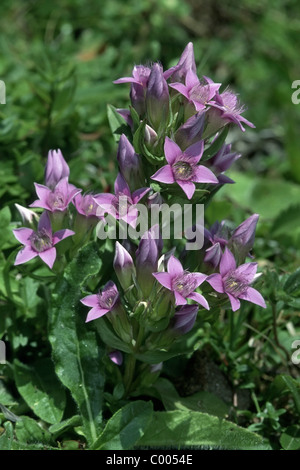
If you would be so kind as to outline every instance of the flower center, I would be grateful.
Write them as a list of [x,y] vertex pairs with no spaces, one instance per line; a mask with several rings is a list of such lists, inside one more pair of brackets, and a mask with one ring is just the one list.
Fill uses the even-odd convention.
[[118,294],[115,290],[111,289],[110,289],[105,292],[103,292],[100,294],[99,295],[99,305],[101,308],[110,309],[113,307],[116,302],[118,297]]
[[238,280],[234,273],[229,274],[225,280],[224,279],[225,285],[225,291],[236,297],[243,293],[247,290],[248,286],[248,282],[247,284],[244,279],[240,277]]
[[188,272],[184,272],[184,273],[174,278],[172,282],[172,288],[175,292],[176,291],[182,295],[183,297],[187,297],[190,293],[194,291],[197,285],[197,283],[192,274]]
[[49,203],[50,207],[54,208],[59,209],[63,208],[65,205],[65,198],[63,194],[59,191],[53,191],[49,196]]
[[52,247],[52,238],[50,234],[44,229],[42,229],[42,230],[32,234],[30,238],[31,243],[31,247],[37,252],[42,252]]
[[209,86],[200,84],[197,84],[190,90],[189,95],[190,99],[191,99],[200,103],[204,105],[206,105],[209,100]]
[[127,196],[121,193],[120,192],[113,202],[113,205],[115,209],[117,214],[122,217],[123,216],[127,214],[129,210],[129,206],[131,205],[131,202]]
[[172,167],[174,174],[175,178],[181,180],[186,180],[184,181],[190,180],[193,175],[193,167],[190,163],[183,161],[177,161]]

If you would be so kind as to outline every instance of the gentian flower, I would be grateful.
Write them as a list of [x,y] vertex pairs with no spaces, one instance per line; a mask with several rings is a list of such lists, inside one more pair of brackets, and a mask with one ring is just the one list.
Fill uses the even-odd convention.
[[191,273],[184,270],[179,260],[172,255],[169,259],[167,266],[167,272],[161,272],[153,273],[153,275],[160,284],[174,293],[175,301],[175,305],[183,305],[187,304],[187,299],[194,300],[208,310],[209,306],[205,298],[194,290],[206,280],[207,276],[201,273]]
[[74,235],[74,232],[68,229],[60,230],[52,234],[51,222],[48,213],[44,211],[39,220],[37,232],[29,228],[20,228],[13,230],[14,235],[20,243],[24,244],[24,248],[18,252],[14,265],[22,264],[38,256],[52,269],[54,263],[56,258],[56,250],[55,245],[67,237]]
[[113,84],[131,83],[130,96],[131,102],[134,108],[140,116],[143,116],[145,112],[145,98],[148,81],[151,71],[150,67],[139,65],[134,67],[132,73],[132,77],[123,77],[114,81]]
[[45,170],[45,185],[50,188],[54,188],[59,182],[61,180],[66,177],[69,177],[70,170],[64,158],[60,149],[56,150],[51,150],[48,152],[48,156],[46,165]]
[[158,262],[162,248],[162,240],[158,225],[155,225],[148,230],[148,231],[144,233],[140,240],[138,248],[136,252],[136,259],[137,281],[145,297],[149,296],[152,290],[153,285],[155,281],[153,277],[153,273],[158,270]]
[[172,329],[181,334],[185,334],[189,332],[193,327],[195,323],[198,314],[199,306],[195,304],[191,305],[185,305],[175,312],[175,314],[172,320]]
[[146,113],[151,125],[155,129],[153,130],[158,130],[161,126],[165,126],[167,122],[169,114],[169,90],[168,85],[165,78],[164,78],[162,66],[155,62],[152,67],[147,86],[146,99]]
[[113,266],[119,281],[121,285],[124,290],[128,289],[133,283],[132,275],[135,273],[135,269],[134,265],[133,260],[129,252],[117,241],[115,248],[115,255],[113,263]]
[[138,210],[135,206],[143,197],[146,193],[150,192],[150,188],[142,188],[135,191],[131,194],[130,188],[121,173],[119,173],[116,179],[114,187],[115,195],[107,193],[103,193],[95,196],[93,198],[100,208],[97,212],[98,215],[104,215],[106,212],[118,220],[123,220],[134,228],[135,228],[138,215]]
[[201,158],[203,153],[203,141],[200,141],[190,146],[186,150],[182,151],[178,145],[168,137],[166,137],[164,147],[165,156],[168,164],[159,169],[151,178],[154,180],[164,183],[171,184],[176,182],[183,190],[189,199],[191,199],[195,191],[195,187],[194,182],[199,183],[210,183],[217,184],[218,180],[211,170],[201,165],[197,165]]
[[51,189],[46,186],[36,183],[34,183],[37,195],[39,199],[30,204],[30,207],[37,207],[45,209],[51,212],[60,211],[62,212],[65,211],[72,200],[81,190],[77,188],[73,185],[68,183],[68,179],[69,178],[65,177],[57,183],[55,187]]
[[97,209],[98,207],[94,200],[94,197],[90,194],[82,195],[81,193],[77,193],[79,194],[76,194],[72,201],[78,213],[84,216],[89,218],[92,217],[97,217]]
[[119,141],[117,155],[117,159],[119,166],[120,172],[128,184],[131,189],[140,188],[143,183],[143,175],[141,163],[139,155],[135,152],[134,148],[125,135],[126,134],[122,134]]
[[230,250],[226,247],[219,266],[220,272],[209,275],[206,280],[213,288],[216,292],[227,295],[230,301],[233,312],[240,308],[240,299],[249,301],[262,307],[266,308],[265,302],[261,294],[257,290],[250,286],[255,278],[257,267],[257,263],[246,263],[237,267],[235,259]]
[[240,115],[245,111],[245,107],[240,105],[237,98],[236,94],[228,89],[221,93],[222,94],[216,93],[214,99],[209,104],[220,111],[221,118],[227,122],[232,122],[238,125],[242,131],[246,131],[242,124],[243,123],[253,128],[256,126]]
[[121,366],[123,362],[123,353],[122,355],[121,351],[116,350],[109,352],[109,357],[112,362],[119,366]]
[[193,43],[189,42],[185,48],[179,60],[177,65],[172,67],[163,73],[166,80],[170,78],[172,82],[179,82],[184,84],[187,72],[191,69],[196,75],[196,67],[194,54]]
[[97,319],[101,317],[109,312],[113,311],[115,307],[119,304],[119,293],[117,287],[112,281],[108,281],[105,285],[101,291],[97,294],[87,296],[79,301],[86,306],[91,307],[91,309],[87,315],[86,322]]
[[196,73],[191,69],[186,74],[185,86],[183,83],[173,83],[169,84],[170,87],[176,90],[186,98],[190,103],[194,105],[196,111],[203,111],[206,107],[214,97],[221,85],[220,83],[214,83],[211,79],[207,77],[203,77],[206,83],[201,83]]

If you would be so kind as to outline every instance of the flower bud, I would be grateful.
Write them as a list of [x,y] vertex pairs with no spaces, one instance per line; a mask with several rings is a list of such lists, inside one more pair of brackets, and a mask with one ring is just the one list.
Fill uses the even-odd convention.
[[199,306],[195,304],[193,305],[186,305],[180,308],[175,314],[173,318],[173,325],[172,327],[173,331],[177,332],[181,334],[185,334],[189,332],[193,327],[196,320]]
[[160,233],[158,225],[154,225],[151,229],[144,233],[140,241],[139,246],[136,252],[136,259],[137,281],[145,298],[148,298],[152,290],[153,284],[154,286],[155,279],[152,275],[152,273],[157,271],[159,255],[162,248],[162,242]]
[[132,192],[133,191],[143,186],[144,182],[143,173],[140,158],[138,154],[136,154],[134,148],[127,138],[124,134],[122,134],[119,142],[117,155],[117,159],[122,176],[124,177],[130,188]]
[[60,180],[66,177],[68,178],[70,172],[69,167],[66,162],[62,154],[61,150],[50,150],[48,153],[47,163],[46,164],[44,177],[46,186],[50,188],[54,188]]
[[161,66],[156,62],[152,67],[148,83],[146,95],[146,100],[147,116],[149,120],[151,126],[157,131],[165,127],[169,116],[169,92],[168,85],[163,75],[163,70]]
[[237,257],[239,263],[243,262],[249,253],[253,246],[255,238],[255,234],[257,223],[259,218],[259,214],[253,214],[235,229],[231,237],[229,247],[232,247],[234,253]]
[[24,207],[16,203],[15,202],[15,206],[21,216],[23,224],[28,227],[33,227],[34,223],[34,218],[37,222],[39,218],[37,214],[31,210]]
[[196,73],[196,67],[194,54],[193,43],[189,42],[185,48],[183,52],[177,65],[171,68],[164,73],[164,76],[166,79],[170,78],[172,82],[179,82],[184,83],[188,70],[192,69],[193,72]]
[[205,112],[198,112],[186,121],[177,131],[175,135],[175,140],[179,147],[183,150],[195,143],[201,140],[204,128],[205,120]]
[[133,283],[132,276],[135,272],[134,264],[131,256],[125,248],[117,241],[115,249],[115,255],[113,265],[115,271],[119,281],[121,285],[124,290],[128,289]]
[[122,365],[123,361],[123,355],[120,351],[116,350],[112,351],[108,354],[112,362],[119,366]]

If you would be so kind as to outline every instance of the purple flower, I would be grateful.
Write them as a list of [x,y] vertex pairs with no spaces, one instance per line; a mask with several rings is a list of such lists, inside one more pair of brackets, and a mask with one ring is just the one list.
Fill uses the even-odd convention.
[[59,230],[52,235],[52,230],[49,216],[47,212],[45,212],[40,216],[37,232],[29,228],[21,228],[13,230],[13,232],[18,241],[24,245],[24,248],[18,252],[14,265],[18,265],[24,263],[38,256],[52,269],[54,263],[56,258],[56,250],[55,245],[66,237],[74,235],[74,232],[68,229]]
[[131,83],[131,87],[130,94],[131,102],[134,108],[140,116],[143,116],[145,112],[145,96],[149,78],[151,71],[149,67],[141,65],[133,67],[132,77],[123,77],[119,79],[114,81],[113,83],[118,84],[127,83]]
[[127,250],[117,241],[115,248],[115,255],[113,265],[115,271],[119,281],[124,290],[128,289],[133,283],[132,276],[135,271],[133,260],[131,256]]
[[167,272],[161,272],[153,273],[153,275],[160,284],[174,293],[176,305],[183,305],[187,304],[187,298],[195,301],[202,305],[204,308],[209,309],[209,306],[205,298],[194,290],[206,280],[207,276],[201,273],[191,273],[184,270],[179,260],[172,255],[168,261]]
[[105,284],[102,290],[97,294],[87,296],[79,301],[86,306],[91,307],[91,309],[87,315],[86,322],[97,319],[101,317],[109,312],[113,311],[115,307],[119,304],[119,293],[115,284],[111,280]]
[[165,78],[164,78],[162,66],[155,62],[152,67],[148,82],[146,96],[146,106],[147,116],[149,120],[152,127],[157,130],[162,126],[166,125],[169,114],[169,90],[168,85]]
[[123,361],[123,355],[120,351],[116,350],[109,352],[109,357],[113,363],[114,363],[119,366],[122,365]]
[[206,280],[213,288],[218,293],[226,294],[230,301],[233,312],[240,308],[240,299],[246,300],[262,307],[267,308],[264,300],[260,293],[250,285],[253,281],[255,277],[257,269],[257,263],[246,263],[237,267],[235,259],[233,255],[227,247],[226,247],[220,263],[220,273],[215,273],[208,276]]
[[255,234],[257,223],[259,218],[259,214],[254,214],[248,218],[237,227],[234,231],[231,237],[229,242],[234,251],[240,260],[244,260],[247,255],[248,255],[254,244],[255,238]]
[[56,150],[51,150],[48,152],[48,156],[46,165],[45,170],[45,182],[46,186],[50,188],[54,188],[63,178],[68,178],[69,176],[70,170],[64,158],[60,149]]
[[158,267],[158,262],[159,258],[162,248],[162,240],[158,225],[155,225],[142,235],[136,254],[136,259],[137,281],[145,297],[149,296],[151,292],[154,283],[153,272],[157,271]]
[[150,188],[142,188],[135,191],[131,194],[130,188],[121,173],[119,173],[116,179],[114,187],[115,191],[115,195],[107,193],[104,193],[94,196],[94,200],[101,209],[96,213],[101,216],[105,214],[106,212],[118,220],[123,220],[134,228],[136,227],[136,223],[138,216],[138,210],[135,206],[143,197],[146,193],[150,192]]
[[97,209],[98,207],[94,200],[93,196],[90,194],[83,195],[79,193],[77,194],[76,194],[72,201],[78,213],[86,217],[97,217]]
[[72,200],[76,195],[81,192],[81,189],[76,188],[74,185],[68,183],[68,179],[69,178],[65,177],[57,183],[55,187],[52,189],[37,183],[34,183],[37,195],[39,199],[33,202],[29,207],[37,207],[45,209],[51,212],[60,211],[65,211]]
[[133,188],[140,187],[143,183],[142,171],[140,158],[138,154],[136,154],[134,148],[127,138],[124,134],[122,134],[119,141],[117,156],[117,159],[119,166],[120,171],[122,175],[127,182],[131,189]]
[[164,183],[171,184],[176,182],[182,189],[190,200],[195,192],[195,187],[194,182],[199,183],[211,183],[215,184],[219,182],[212,171],[205,167],[200,165],[197,165],[200,160],[203,153],[203,141],[200,141],[190,146],[183,152],[178,145],[168,137],[166,137],[164,147],[165,156],[168,164],[159,169],[151,178],[157,181]]
[[175,142],[179,145],[181,149],[185,149],[191,145],[201,140],[203,133],[205,122],[205,112],[198,112],[191,117],[180,127],[178,129],[175,134]]
[[191,68],[186,75],[185,85],[181,83],[171,83],[169,86],[176,90],[186,98],[190,103],[194,105],[196,111],[201,111],[205,109],[207,104],[210,104],[210,102],[214,97],[221,85],[220,83],[214,83],[211,79],[207,77],[203,77],[205,82],[201,83],[195,72]]
[[221,118],[228,122],[232,122],[238,125],[242,131],[246,131],[242,124],[243,123],[253,128],[256,126],[240,115],[245,111],[245,107],[240,105],[237,98],[236,94],[228,89],[226,89],[222,94],[216,93],[214,100],[209,103],[212,106],[217,109],[221,112]]
[[195,323],[198,314],[199,306],[195,304],[191,305],[185,305],[178,310],[175,314],[172,320],[172,329],[179,332],[181,334],[185,334],[189,332],[193,327]]
[[183,52],[177,65],[172,67],[163,73],[166,80],[170,77],[172,82],[185,82],[187,72],[191,69],[196,74],[196,67],[194,55],[193,43],[189,42],[185,48]]

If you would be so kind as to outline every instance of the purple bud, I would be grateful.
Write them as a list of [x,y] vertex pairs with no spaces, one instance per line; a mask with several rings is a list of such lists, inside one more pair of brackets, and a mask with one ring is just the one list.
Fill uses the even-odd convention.
[[157,143],[158,137],[157,133],[148,125],[146,125],[145,128],[145,144],[150,148],[154,146]]
[[109,357],[113,363],[114,363],[119,366],[122,365],[123,361],[123,355],[120,351],[116,350],[109,353]]
[[37,222],[39,218],[37,214],[31,210],[24,207],[16,203],[15,202],[15,206],[21,216],[23,224],[26,226],[31,227],[34,225],[34,218]]
[[215,268],[219,265],[222,255],[222,251],[221,246],[219,242],[217,242],[207,249],[205,253],[204,260],[205,263],[209,264]]
[[230,168],[233,163],[239,158],[241,157],[241,154],[239,154],[235,152],[231,152],[231,144],[224,144],[214,157],[211,158],[209,162],[216,169],[218,173],[222,173]]
[[184,83],[188,70],[192,69],[193,72],[196,73],[196,67],[194,54],[193,43],[189,42],[185,48],[183,52],[177,65],[171,68],[164,73],[164,76],[167,80],[170,76],[172,82],[179,82]]
[[167,122],[169,114],[169,92],[168,85],[163,75],[163,70],[161,64],[155,63],[152,67],[151,72],[148,83],[146,96],[146,100],[147,116],[152,127],[156,130],[160,128],[165,126]]
[[132,192],[133,191],[141,187],[144,183],[142,173],[141,163],[139,155],[135,153],[134,147],[132,145],[124,134],[122,134],[119,141],[117,156],[117,160],[120,168],[120,172],[128,184]]
[[115,254],[113,265],[115,271],[119,281],[121,285],[124,290],[128,289],[133,283],[132,279],[132,275],[135,271],[134,264],[131,256],[125,248],[117,241],[116,243]]
[[230,246],[232,246],[234,251],[238,256],[238,261],[244,260],[253,246],[255,238],[255,234],[257,223],[259,218],[259,214],[253,214],[241,224],[236,228],[231,237],[230,242]]
[[194,326],[199,308],[199,306],[195,304],[193,305],[186,305],[180,308],[175,314],[173,318],[173,330],[181,334],[187,334]]
[[159,232],[159,226],[155,224],[151,229],[144,233],[140,241],[139,246],[136,252],[136,260],[137,280],[140,287],[142,291],[144,296],[147,297],[150,295],[155,279],[152,275],[152,273],[157,271],[158,265],[158,261],[162,247],[162,241],[161,236]]
[[202,139],[203,129],[204,131],[205,117],[205,112],[198,112],[186,121],[176,132],[175,136],[175,140],[179,147],[183,150]]
[[66,177],[69,177],[70,170],[63,156],[61,151],[59,150],[51,150],[48,152],[48,156],[46,165],[44,179],[45,177],[45,184],[50,188],[54,188],[60,180]]

